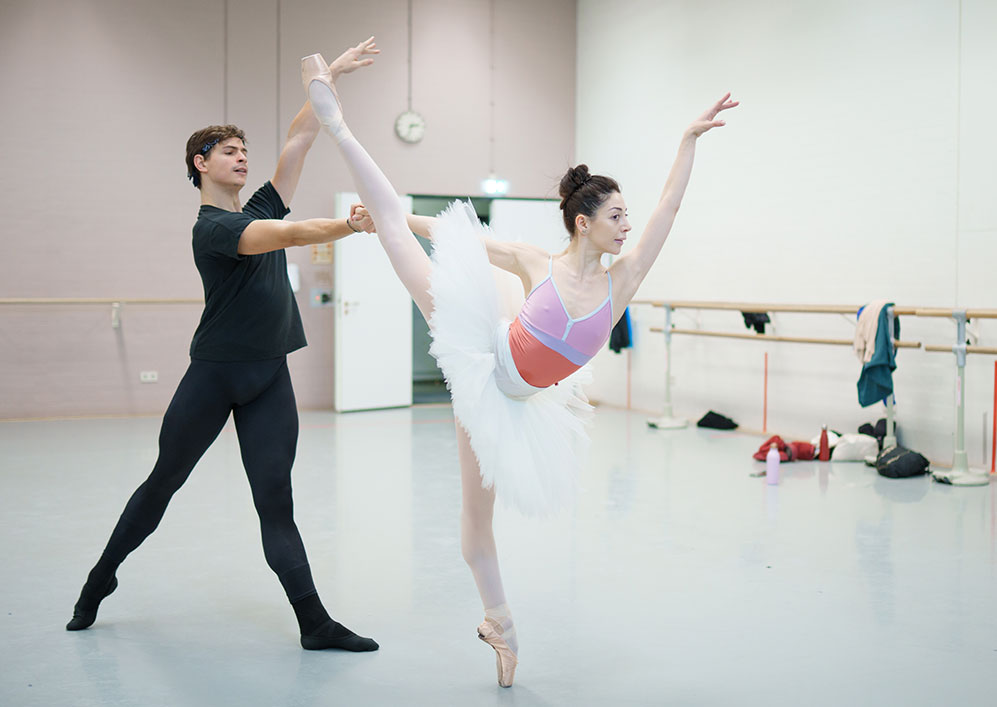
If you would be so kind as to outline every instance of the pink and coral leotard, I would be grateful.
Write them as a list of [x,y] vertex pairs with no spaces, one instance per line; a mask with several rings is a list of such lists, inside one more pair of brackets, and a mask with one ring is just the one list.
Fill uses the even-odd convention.
[[612,327],[612,280],[608,273],[609,292],[603,302],[587,315],[575,318],[570,317],[552,275],[552,257],[549,261],[548,275],[530,293],[515,320],[510,324],[508,344],[517,370],[524,381],[537,388],[545,388],[562,380],[593,358],[609,338]]

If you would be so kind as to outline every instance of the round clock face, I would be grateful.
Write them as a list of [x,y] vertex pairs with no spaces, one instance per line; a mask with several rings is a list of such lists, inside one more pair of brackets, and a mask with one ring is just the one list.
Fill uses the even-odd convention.
[[411,111],[407,111],[399,115],[395,123],[395,131],[399,138],[404,141],[410,143],[417,143],[423,138],[425,130],[425,121],[422,116],[415,112]]

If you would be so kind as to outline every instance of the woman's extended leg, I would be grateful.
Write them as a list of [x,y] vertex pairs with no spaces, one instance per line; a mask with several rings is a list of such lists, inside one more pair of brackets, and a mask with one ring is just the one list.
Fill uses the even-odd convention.
[[340,103],[326,78],[314,78],[307,82],[307,93],[314,112],[325,130],[335,139],[353,177],[357,191],[377,227],[377,235],[396,273],[428,322],[432,312],[432,300],[429,292],[430,260],[407,225],[405,213],[395,190],[380,169],[359,142],[353,137],[345,123]]
[[[504,686],[511,685],[517,660],[518,644],[512,618],[507,605],[501,577],[493,531],[494,490],[482,488],[480,470],[466,431],[457,420],[458,452],[461,470],[462,501],[461,516],[461,546],[463,557],[471,570],[481,598],[486,617],[478,630],[480,637],[494,647],[498,654],[498,682]],[[505,651],[511,649],[511,656]]]

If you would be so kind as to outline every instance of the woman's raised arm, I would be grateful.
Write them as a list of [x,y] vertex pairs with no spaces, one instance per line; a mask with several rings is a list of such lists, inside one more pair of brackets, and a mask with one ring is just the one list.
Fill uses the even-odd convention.
[[630,301],[657,258],[669,234],[691,175],[697,139],[712,128],[725,126],[725,121],[717,119],[718,113],[739,106],[739,101],[732,101],[729,92],[711,106],[685,130],[660,198],[635,248],[629,253],[617,259],[612,268],[614,282],[619,282],[621,301],[619,311]]

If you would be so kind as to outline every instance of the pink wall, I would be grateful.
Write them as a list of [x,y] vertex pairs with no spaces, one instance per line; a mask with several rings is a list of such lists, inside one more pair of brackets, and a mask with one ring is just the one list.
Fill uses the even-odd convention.
[[[354,131],[402,193],[477,194],[489,166],[489,3],[485,0],[415,0],[413,28],[413,107],[427,117],[427,138],[413,147],[392,135],[393,118],[407,106],[406,0],[333,3],[304,0],[224,0],[28,2],[5,3],[0,13],[0,95],[4,96],[0,184],[4,257],[0,261],[0,297],[198,298],[202,293],[190,252],[190,228],[196,216],[199,194],[184,180],[183,147],[190,132],[208,123],[235,122],[246,130],[250,143],[250,186],[271,175],[284,133],[304,98],[299,82],[299,57],[319,50],[330,60],[344,47],[374,33],[384,52],[373,68],[344,78],[339,87]],[[120,329],[112,329],[109,305],[0,305],[0,419],[47,416],[162,413],[187,363],[187,349],[200,312],[197,305],[126,305]],[[575,2],[569,0],[495,2],[495,169],[510,182],[512,196],[549,197],[560,173],[574,158]],[[311,264],[308,249],[294,249],[287,256],[302,268],[299,301],[310,346],[289,359],[301,408],[327,408],[332,406],[332,311],[308,307],[309,288],[331,286],[332,266]],[[333,193],[353,187],[329,140],[321,135],[307,162],[290,218],[330,215]],[[158,370],[157,384],[138,383],[142,370]]]

